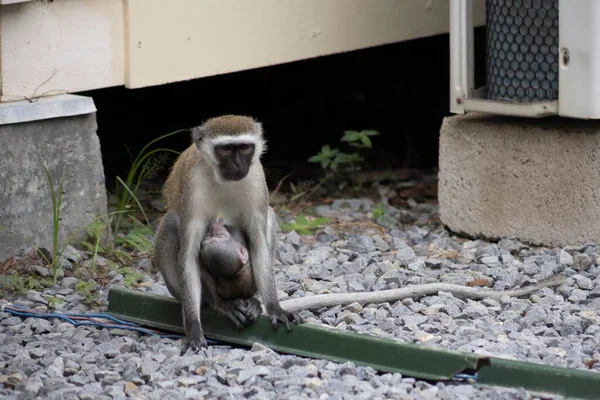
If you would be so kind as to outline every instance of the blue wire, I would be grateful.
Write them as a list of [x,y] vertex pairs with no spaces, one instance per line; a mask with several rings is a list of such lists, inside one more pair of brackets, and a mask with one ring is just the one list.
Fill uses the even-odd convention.
[[4,309],[4,311],[10,313],[14,315],[20,316],[28,318],[30,317],[39,318],[58,318],[66,321],[74,325],[78,324],[77,323],[77,322],[67,317],[60,314],[35,314],[26,312],[22,312],[9,309]]
[[[74,313],[51,313],[45,315],[55,315],[55,316],[59,315],[68,317],[73,316],[78,316],[94,318],[99,318],[108,319],[123,325],[137,326],[137,324],[127,321],[119,319],[113,316],[107,314],[97,313],[82,314]],[[24,306],[15,305],[11,305],[11,307],[19,308],[24,309],[28,309]]]
[[472,375],[468,374],[459,374],[455,375],[455,379],[472,379],[476,380],[477,378],[477,373],[476,373]]
[[122,320],[107,314],[95,313],[87,314],[65,313],[61,315],[72,316],[81,316],[95,318],[101,318],[108,319],[123,325],[136,326],[137,326],[137,324],[127,321]]
[[[7,308],[3,310],[13,315],[29,318],[57,318],[68,322],[75,326],[93,326],[110,329],[114,328],[139,332],[149,334],[156,335],[160,337],[174,339],[180,339],[184,337],[184,335],[178,334],[169,334],[157,332],[141,327],[137,324],[128,321],[124,321],[109,315],[100,313],[81,314],[71,313],[44,313],[46,314],[31,313],[24,311],[18,311]],[[77,321],[70,318],[75,316],[97,318],[102,318],[111,320],[125,326],[115,326],[110,324],[92,321]],[[218,341],[207,339],[208,344],[222,344]],[[27,309],[27,307],[15,305],[11,305],[11,307],[25,309]]]

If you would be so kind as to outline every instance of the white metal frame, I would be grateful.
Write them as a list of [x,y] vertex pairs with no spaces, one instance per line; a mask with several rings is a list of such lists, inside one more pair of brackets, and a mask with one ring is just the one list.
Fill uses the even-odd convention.
[[600,119],[600,0],[579,0],[575,1],[563,0],[559,3],[559,41],[560,57],[559,80],[559,115],[569,117],[584,119]]
[[[567,0],[559,1],[559,48],[561,49],[559,75],[559,100],[528,103],[514,103],[485,99],[485,88],[474,88],[473,37],[473,25],[472,16],[473,0],[451,0],[450,5],[450,112],[460,114],[470,111],[535,118],[553,115],[559,115],[580,118],[600,118],[600,50],[600,37],[600,3],[596,0],[579,0],[575,3]],[[563,54],[569,48],[570,64],[565,65]],[[574,59],[578,60],[579,68],[574,68]],[[577,49],[575,55],[572,49]]]
[[450,71],[451,78],[450,99],[450,112],[461,114],[465,112],[464,100],[468,98],[474,87],[473,42],[472,0],[453,0],[450,4]]

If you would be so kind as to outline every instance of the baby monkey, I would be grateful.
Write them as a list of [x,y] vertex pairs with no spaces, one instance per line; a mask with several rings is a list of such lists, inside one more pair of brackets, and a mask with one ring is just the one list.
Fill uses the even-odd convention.
[[[253,276],[247,247],[249,243],[241,229],[231,226],[226,226],[222,220],[218,219],[211,224],[202,240],[201,245],[200,257],[205,269],[215,280],[217,293],[225,299],[246,298],[250,298],[258,291]],[[260,303],[256,299],[255,311],[260,312]]]

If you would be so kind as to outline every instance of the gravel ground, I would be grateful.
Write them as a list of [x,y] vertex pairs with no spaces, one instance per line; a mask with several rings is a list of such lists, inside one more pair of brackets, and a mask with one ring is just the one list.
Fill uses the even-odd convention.
[[[560,272],[569,276],[565,283],[553,289],[543,289],[527,298],[473,301],[460,300],[447,293],[383,304],[353,304],[326,309],[301,312],[308,322],[431,346],[600,372],[600,279],[598,275],[600,247],[595,244],[566,249],[533,247],[511,240],[496,242],[463,239],[447,232],[437,223],[437,205],[410,201],[405,209],[390,208],[380,225],[373,222],[374,202],[362,199],[340,200],[315,208],[318,214],[331,218],[330,224],[308,236],[281,232],[277,248],[277,281],[282,299],[325,293],[380,290],[424,283],[486,284],[496,289],[508,289],[539,280]],[[277,354],[257,343],[249,350],[214,345],[196,355],[179,356],[180,342],[126,331],[74,326],[58,320],[24,319],[0,312],[0,398],[93,399],[143,398],[147,399],[220,398],[417,399],[525,399],[536,398],[522,390],[477,387],[453,382],[432,384],[395,374],[381,374],[370,368]],[[50,296],[64,300],[55,305],[60,311],[83,312],[88,310],[82,295],[75,290],[76,279],[66,277],[56,286],[16,299],[14,303],[45,310]],[[149,274],[147,280],[139,289],[165,294],[166,290],[159,276]],[[71,263],[85,262],[86,255],[73,249],[68,257]],[[123,277],[116,273],[103,291],[104,300],[110,285],[123,285]],[[139,261],[138,266],[147,269],[148,259]]]

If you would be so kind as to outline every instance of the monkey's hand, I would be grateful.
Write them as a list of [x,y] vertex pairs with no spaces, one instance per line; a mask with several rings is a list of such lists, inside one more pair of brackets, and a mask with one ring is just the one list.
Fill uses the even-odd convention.
[[186,336],[183,340],[180,355],[183,356],[189,349],[194,353],[198,353],[201,348],[207,347],[207,342],[202,330],[196,329],[190,329],[186,334]]
[[222,301],[211,305],[212,308],[231,319],[238,329],[249,325],[255,321],[262,311],[259,301],[252,297],[250,298],[238,298]]
[[289,312],[283,309],[279,304],[272,305],[266,306],[266,313],[271,319],[274,329],[278,329],[278,322],[284,323],[288,332],[292,330],[291,329],[289,322],[292,321],[297,325],[304,322],[303,318],[298,315],[297,313]]
[[244,304],[243,305],[243,312],[246,316],[249,323],[253,323],[262,313],[262,308],[259,300],[253,297],[248,297],[250,298],[243,299]]

